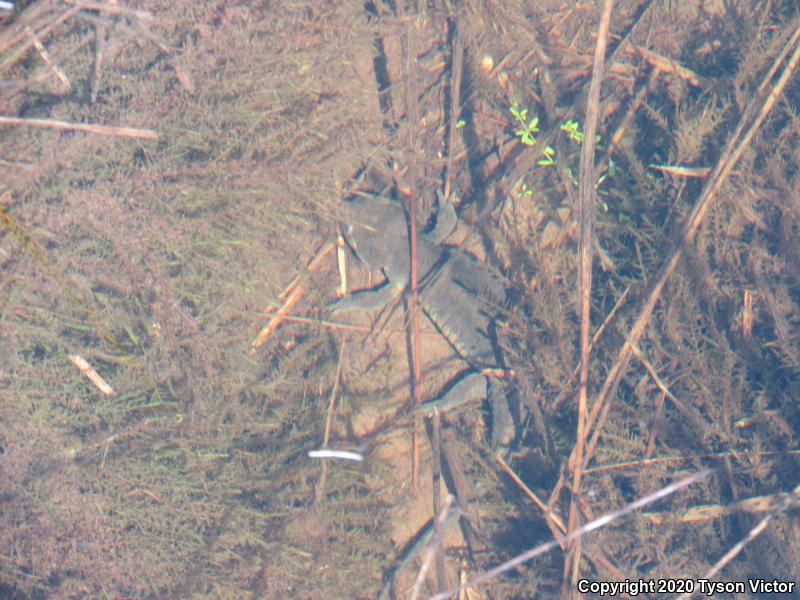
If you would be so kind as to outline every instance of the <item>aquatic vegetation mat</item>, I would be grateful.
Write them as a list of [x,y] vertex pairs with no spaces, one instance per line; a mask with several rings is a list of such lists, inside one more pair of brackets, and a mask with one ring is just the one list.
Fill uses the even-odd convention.
[[[201,2],[39,0],[0,14],[0,546],[0,596],[16,598],[150,597],[317,598],[430,597],[710,466],[713,474],[475,587],[472,598],[572,597],[580,580],[794,581],[800,561],[797,514],[800,348],[800,203],[797,164],[800,14],[795,1],[621,1],[614,3],[596,98],[589,93],[602,3],[472,1],[448,3]],[[431,236],[448,205],[459,215],[443,256],[459,247],[479,261],[506,290],[506,302],[484,301],[498,358],[486,376],[510,389],[516,438],[505,453],[492,446],[492,407],[476,402],[423,419],[413,402],[434,398],[465,366],[436,326],[417,310],[413,292],[380,311],[344,318],[325,308],[337,298],[343,199],[365,191],[390,195],[407,209],[410,236]],[[583,414],[579,409],[582,288],[591,341]],[[375,285],[383,275],[350,263],[348,289]],[[590,248],[592,285],[581,287],[580,248]],[[441,533],[431,527],[449,492],[455,497]],[[310,458],[308,451],[324,448],[351,452],[340,460]],[[595,219],[588,245],[580,237],[589,212]],[[594,161],[580,165],[586,145],[594,145]]]

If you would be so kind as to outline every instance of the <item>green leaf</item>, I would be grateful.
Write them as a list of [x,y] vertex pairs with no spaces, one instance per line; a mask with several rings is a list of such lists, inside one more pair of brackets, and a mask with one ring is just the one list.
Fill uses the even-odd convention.
[[544,158],[541,159],[536,163],[541,166],[550,166],[556,163],[554,156],[555,155],[555,151],[552,147],[548,146],[543,149]]

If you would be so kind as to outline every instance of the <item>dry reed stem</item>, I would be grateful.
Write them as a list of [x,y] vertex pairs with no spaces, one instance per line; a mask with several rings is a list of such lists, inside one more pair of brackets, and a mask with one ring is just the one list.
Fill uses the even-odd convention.
[[752,337],[753,315],[753,292],[750,290],[743,290],[743,307],[741,321],[741,326],[742,336],[744,340],[749,342]]
[[655,170],[672,175],[680,177],[684,177],[705,178],[711,173],[711,169],[707,167],[691,167],[680,165],[649,165],[649,168]]
[[[631,289],[629,285],[612,308],[600,326],[596,331],[589,346],[590,353],[599,341],[603,333],[623,305]],[[564,385],[565,390],[560,393],[552,403],[553,410],[555,410],[570,393],[569,387],[576,376],[579,374],[581,365],[580,361],[575,366],[569,378]]]
[[677,77],[686,81],[691,85],[697,87],[705,87],[708,83],[704,78],[670,58],[659,54],[640,46],[628,43],[626,48],[629,53],[637,53],[643,57],[648,63],[656,69],[668,73],[672,73]]
[[796,450],[780,451],[729,451],[699,455],[681,456],[671,456],[641,459],[589,468],[584,470],[584,474],[593,474],[628,468],[635,468],[641,470],[641,468],[651,465],[678,462],[685,462],[710,459],[715,460],[730,458],[741,458],[749,456],[763,457],[784,456],[800,456],[800,449]]
[[117,3],[105,2],[96,2],[85,0],[62,0],[64,3],[73,5],[80,10],[96,10],[109,14],[130,16],[142,20],[152,22],[154,18],[151,12],[144,10],[128,8]]
[[597,181],[601,175],[604,168],[608,164],[612,154],[616,149],[632,121],[636,113],[653,85],[659,77],[660,71],[658,68],[653,68],[646,81],[641,85],[634,98],[628,106],[625,114],[619,123],[613,134],[610,136],[607,147],[602,158],[598,163],[594,172],[593,181]]
[[641,364],[645,369],[653,382],[660,391],[668,398],[678,410],[682,414],[696,427],[702,431],[705,435],[714,438],[718,438],[723,437],[722,432],[707,423],[699,412],[691,408],[676,397],[665,383],[661,379],[652,365],[642,354],[638,346],[633,346],[632,351]]
[[5,52],[15,44],[19,42],[24,38],[25,34],[24,28],[34,24],[34,22],[46,20],[45,15],[56,3],[56,0],[41,0],[30,5],[22,12],[11,25],[0,32],[0,52]]
[[[340,345],[338,362],[333,387],[330,394],[322,444],[320,448],[324,449],[328,448],[336,399],[337,397],[341,378],[343,365],[344,347],[344,338]],[[321,503],[324,493],[326,485],[328,470],[328,461],[322,460],[320,479],[316,488],[314,502],[317,506]]]
[[480,515],[475,502],[477,494],[471,478],[466,475],[462,454],[456,446],[454,429],[448,427],[442,433],[441,447],[450,475],[455,493],[464,518],[469,526],[464,528],[465,538],[471,554],[474,556],[488,548],[479,534],[483,529]]
[[679,516],[668,516],[664,513],[642,513],[642,517],[649,522],[659,526],[668,522],[673,523],[679,522],[684,523],[702,522],[719,519],[728,516],[735,515],[740,512],[752,514],[768,512],[780,509],[790,493],[779,493],[771,495],[752,497],[727,505],[714,504],[710,505],[700,505],[692,506]]
[[422,585],[434,559],[434,557],[440,555],[443,538],[443,530],[449,514],[455,500],[453,494],[448,494],[442,509],[437,515],[434,526],[434,533],[430,543],[426,551],[424,559],[419,571],[410,595],[410,600],[418,600]]
[[[598,28],[592,75],[587,102],[584,139],[581,155],[579,184],[580,212],[580,346],[581,367],[579,377],[578,422],[574,452],[579,459],[573,466],[573,474],[568,522],[568,532],[574,531],[578,525],[577,499],[580,493],[582,475],[584,446],[587,434],[586,420],[590,347],[593,240],[595,201],[594,169],[595,157],[595,140],[599,115],[600,88],[603,76],[612,9],[614,4],[613,0],[605,0]],[[580,538],[566,556],[562,591],[562,597],[571,597],[578,578],[581,550]]]
[[[31,46],[34,46],[34,39],[42,39],[56,27],[64,22],[79,12],[80,8],[72,8],[62,13],[50,23],[37,31],[35,37],[31,37],[13,52],[0,64],[0,76],[4,73],[19,60],[20,60]],[[22,26],[21,32],[25,33],[25,26]]]
[[650,459],[656,451],[656,442],[659,438],[661,432],[664,415],[664,407],[666,394],[662,391],[656,399],[654,409],[654,414],[648,434],[648,440],[644,455],[645,460]]
[[[517,172],[527,172],[535,167],[537,162],[540,158],[542,148],[552,145],[559,128],[557,123],[541,136],[537,137],[535,144],[529,147],[518,143],[519,138],[515,137],[505,144],[503,149],[498,150],[502,157],[499,164],[494,166],[490,173],[485,173],[484,178],[489,180],[495,171],[499,170],[504,173]],[[625,35],[605,62],[605,71],[610,70],[617,61],[629,39],[639,32],[639,27],[649,24],[649,12],[656,2],[650,2],[637,16],[636,22],[629,27]],[[562,119],[575,118],[578,112],[576,108],[579,100],[575,100],[565,111],[559,111]],[[582,98],[584,93],[578,93],[575,98]],[[543,74],[547,73],[547,69],[543,69]]]
[[149,497],[157,503],[159,504],[163,504],[164,500],[154,493],[150,491],[141,488],[137,488],[128,493],[128,498],[132,497],[145,496]]
[[[422,402],[422,389],[419,304],[418,299],[417,227],[416,151],[417,129],[419,123],[417,98],[415,62],[416,56],[414,32],[416,20],[412,19],[406,25],[404,34],[400,35],[404,85],[404,102],[408,124],[406,141],[409,154],[408,177],[410,216],[410,258],[411,264],[410,283],[411,289],[410,302],[412,323],[413,368],[415,421],[412,436],[412,489],[417,490],[419,486],[420,456],[422,420],[417,412]],[[405,20],[405,11],[404,0],[397,3],[397,15],[400,20]]]
[[102,69],[105,59],[107,43],[108,25],[105,21],[98,21],[95,25],[95,55],[93,76],[91,81],[90,102],[95,104],[99,91],[102,74]]
[[544,514],[548,526],[551,530],[557,539],[566,532],[566,527],[561,517],[552,510],[549,505],[541,500],[537,496],[513,470],[502,457],[496,456],[495,458],[503,469],[511,478]]
[[113,396],[115,393],[113,389],[97,371],[82,357],[78,355],[69,355],[68,358],[80,371],[84,375],[106,396]]
[[452,45],[452,70],[450,80],[450,110],[448,127],[449,135],[443,197],[445,201],[449,202],[452,186],[453,170],[456,135],[456,124],[461,111],[460,100],[460,92],[463,68],[463,58],[464,50],[463,35],[456,19],[454,18],[455,33]]
[[141,36],[155,44],[159,49],[162,52],[168,56],[171,56],[175,53],[176,49],[169,45],[164,38],[148,29],[144,24],[137,20],[135,23],[136,29],[140,34]]
[[[335,330],[360,332],[361,333],[369,333],[373,330],[369,327],[353,325],[298,316],[294,315],[288,315],[281,317],[284,321],[308,324]],[[272,318],[273,315],[258,315],[266,318]]]
[[60,81],[63,92],[69,92],[71,89],[71,83],[63,71],[50,58],[48,53],[39,39],[30,27],[25,26],[24,29],[31,39],[36,49],[46,66],[56,77]]
[[[439,515],[441,511],[441,491],[442,479],[441,446],[441,416],[439,410],[434,410],[432,422],[432,506],[434,515]],[[440,544],[436,551],[436,572],[437,591],[447,588],[446,583],[444,559],[444,554]],[[452,496],[448,495],[447,500],[450,501],[446,508],[447,511],[452,503],[451,501]]]
[[153,130],[93,124],[76,123],[57,120],[34,118],[23,118],[4,116],[0,116],[0,125],[19,125],[66,130],[81,131],[103,135],[111,135],[123,137],[128,137],[153,140],[158,139],[159,134]]
[[[0,97],[0,102],[7,106],[10,100],[33,83],[40,83],[46,81],[51,75],[51,71],[46,65],[42,65],[40,68],[34,69],[26,79],[20,79],[12,82],[10,81],[6,82],[6,87],[3,91]],[[66,56],[71,56],[81,50],[92,41],[89,35],[81,37]],[[64,55],[62,53],[62,60]]]
[[340,297],[344,297],[349,289],[347,269],[347,254],[345,248],[345,240],[340,233],[337,237],[336,243],[337,263],[340,280],[340,285],[337,294]]
[[0,203],[0,229],[8,229],[28,255],[38,264],[42,271],[52,278],[67,297],[78,306],[101,338],[118,352],[122,362],[136,372],[151,388],[155,396],[161,398],[158,388],[150,376],[146,374],[142,366],[127,352],[120,345],[111,331],[90,307],[85,299],[78,293],[78,289],[49,258],[47,249],[24,228],[4,206]]
[[[288,294],[287,298],[282,306],[271,318],[269,322],[259,333],[251,344],[251,354],[253,354],[265,343],[267,339],[280,325],[286,318],[289,312],[304,294],[307,289],[307,285],[306,281],[298,276],[292,282],[286,289],[291,290]],[[306,276],[317,269],[325,257],[332,252],[335,247],[334,243],[328,241],[319,251],[306,268]]]

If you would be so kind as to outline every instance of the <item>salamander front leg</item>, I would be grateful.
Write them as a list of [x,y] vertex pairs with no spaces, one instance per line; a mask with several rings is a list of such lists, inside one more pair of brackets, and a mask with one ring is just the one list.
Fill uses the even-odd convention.
[[388,283],[378,288],[363,290],[351,293],[328,305],[328,308],[334,313],[340,313],[354,311],[365,312],[379,309],[386,305],[400,294],[403,290],[403,286],[395,285],[391,283]]

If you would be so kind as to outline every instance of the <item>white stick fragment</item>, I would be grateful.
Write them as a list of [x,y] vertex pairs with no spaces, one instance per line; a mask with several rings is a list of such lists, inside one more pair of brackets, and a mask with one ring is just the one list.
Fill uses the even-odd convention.
[[307,452],[310,458],[333,459],[342,459],[360,462],[364,460],[364,456],[357,452],[346,451],[327,449],[320,449]]
[[114,390],[110,386],[85,359],[78,355],[69,355],[70,360],[105,396],[111,396],[115,394]]
[[340,298],[346,295],[348,291],[347,270],[347,263],[346,256],[345,241],[342,235],[337,236],[337,257],[338,269],[340,277],[340,286],[337,294]]

